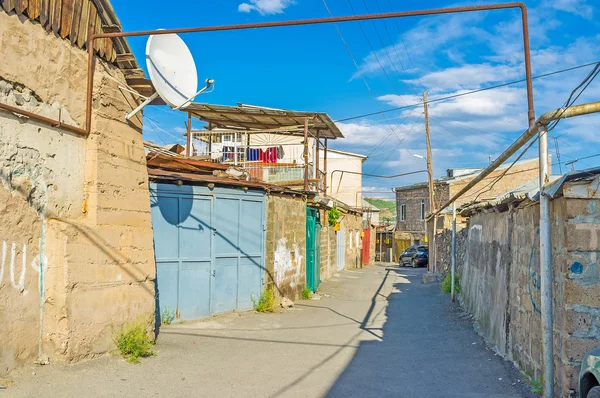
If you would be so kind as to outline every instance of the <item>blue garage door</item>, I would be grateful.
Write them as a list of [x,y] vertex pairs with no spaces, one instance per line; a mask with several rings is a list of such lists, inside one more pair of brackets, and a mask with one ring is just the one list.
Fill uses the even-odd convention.
[[264,193],[222,188],[209,189],[205,187],[180,186],[167,184],[151,184],[150,191],[157,277],[156,282],[158,319],[163,313],[174,311],[178,320],[190,320],[235,310],[242,311],[252,309],[252,297],[260,294],[264,276],[264,226],[265,200]]

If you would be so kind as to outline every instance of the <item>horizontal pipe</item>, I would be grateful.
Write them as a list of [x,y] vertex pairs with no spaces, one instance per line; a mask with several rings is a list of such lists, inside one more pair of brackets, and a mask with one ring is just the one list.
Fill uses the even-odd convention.
[[545,113],[538,118],[538,123],[542,125],[546,125],[554,120],[568,118],[590,114],[600,112],[600,101],[595,102],[584,104],[571,106],[566,108],[561,108],[551,111]]
[[446,208],[490,174],[515,153],[533,137],[539,131],[540,127],[548,125],[551,121],[566,118],[585,115],[600,112],[600,102],[594,102],[592,103],[577,105],[566,108],[561,108],[554,110],[545,113],[509,147],[491,164],[486,168],[476,177],[439,208],[430,215],[428,219],[438,214]]
[[140,36],[204,32],[225,31],[277,27],[310,25],[343,22],[393,18],[417,16],[423,16],[480,11],[506,9],[514,8],[527,9],[523,2],[512,2],[510,3],[454,7],[434,9],[368,14],[361,15],[317,18],[301,20],[278,21],[270,22],[213,26],[186,28],[181,28],[158,30],[150,30],[131,32],[119,32],[95,34],[90,37],[90,41],[99,38],[108,38]]
[[59,120],[52,119],[38,114],[34,113],[15,107],[0,103],[0,109],[1,109],[17,114],[21,115],[28,118],[36,120],[49,125],[54,128],[58,128],[76,133],[82,135],[87,135],[87,130],[73,126],[68,124],[64,124]]
[[86,110],[86,129],[89,134],[91,130],[91,119],[93,76],[93,64],[94,54],[93,43],[95,39],[157,35],[184,33],[213,32],[278,27],[311,25],[331,23],[394,18],[439,15],[447,14],[519,8],[521,12],[523,35],[526,79],[527,83],[528,113],[530,126],[535,121],[529,41],[527,7],[523,2],[511,2],[509,3],[442,8],[435,9],[369,14],[349,16],[331,17],[285,21],[200,27],[157,30],[150,30],[131,32],[120,32],[89,34],[87,43],[88,55],[88,64]]

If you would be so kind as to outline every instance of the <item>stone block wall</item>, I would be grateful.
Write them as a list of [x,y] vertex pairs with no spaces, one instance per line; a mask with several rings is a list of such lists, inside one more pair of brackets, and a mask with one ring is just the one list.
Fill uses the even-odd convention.
[[321,252],[320,256],[321,262],[321,280],[323,281],[332,277],[337,271],[337,236],[334,227],[328,225],[326,211],[321,210],[321,221],[322,225],[321,234]]
[[266,215],[267,219],[266,236],[266,253],[265,257],[267,272],[266,278],[267,284],[272,284],[278,297],[286,297],[292,300],[300,298],[306,282],[306,202],[299,198],[294,198],[287,196],[276,196],[272,195],[267,197],[267,205]]
[[[6,326],[0,329],[0,374],[37,358],[38,350],[49,356],[51,361],[72,360],[103,354],[112,348],[112,326],[140,318],[153,330],[155,270],[147,177],[140,120],[126,123],[124,117],[136,104],[132,96],[117,87],[124,79],[120,69],[96,59],[91,134],[86,137],[0,111],[0,197],[0,213],[5,215],[0,233],[0,244],[6,242],[7,258],[2,264],[6,272],[0,283],[0,323]],[[81,127],[85,124],[85,102],[87,67],[87,53],[53,34],[49,34],[38,24],[0,11],[0,101],[53,118]],[[14,281],[8,280],[12,267],[16,271]]]
[[[474,316],[482,333],[491,344],[496,345],[498,352],[511,360],[530,377],[538,380],[543,372],[541,314],[539,246],[539,204],[500,213],[477,214],[471,218],[466,241],[466,255],[461,278],[462,291],[460,297],[461,304]],[[578,387],[578,377],[582,359],[587,351],[600,345],[600,280],[599,263],[600,199],[575,197],[566,195],[551,202],[553,275],[555,378],[555,392],[558,397],[573,397]],[[572,183],[567,183],[565,189]]]
[[[451,249],[452,229],[445,229],[436,235],[437,259],[437,272],[445,274],[451,272]],[[456,240],[456,274],[461,275],[466,255],[466,251],[467,245],[465,244],[468,234],[468,228],[463,228],[459,229],[457,225]]]

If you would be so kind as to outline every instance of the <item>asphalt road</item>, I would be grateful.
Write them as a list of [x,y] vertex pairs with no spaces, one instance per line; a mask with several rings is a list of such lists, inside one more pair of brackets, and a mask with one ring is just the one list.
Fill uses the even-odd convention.
[[0,391],[0,397],[30,397],[34,396],[71,397],[91,396],[96,397],[265,397],[269,396],[308,397],[533,397],[528,385],[511,364],[488,350],[458,306],[451,304],[448,296],[441,293],[438,285],[423,285],[420,278],[425,269],[387,267],[380,265],[358,270],[341,272],[320,287],[324,295],[320,300],[298,301],[294,308],[273,314],[229,314],[202,321],[162,327],[156,347],[157,355],[132,366],[115,355],[72,365],[52,363],[45,367],[27,366],[3,382],[9,388]]

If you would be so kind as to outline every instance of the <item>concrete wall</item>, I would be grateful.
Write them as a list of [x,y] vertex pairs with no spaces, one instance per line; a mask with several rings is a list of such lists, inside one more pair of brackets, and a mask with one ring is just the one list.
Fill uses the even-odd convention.
[[362,217],[357,215],[345,214],[340,226],[345,230],[345,269],[354,269],[362,267],[362,239],[361,235],[362,229]]
[[[36,358],[42,334],[42,350],[53,360],[70,360],[102,354],[112,348],[112,326],[143,316],[150,329],[153,318],[155,271],[145,157],[139,124],[127,124],[122,116],[136,104],[130,95],[119,90],[117,81],[124,81],[121,71],[98,59],[95,72],[92,132],[89,137],[80,136],[0,111],[0,150],[1,195],[0,213],[4,214],[0,238],[7,246],[4,280],[0,281],[0,323],[5,326],[0,331],[0,373]],[[86,53],[43,29],[39,24],[0,11],[0,101],[57,119],[60,108],[63,122],[84,126],[87,61]],[[26,264],[21,274],[15,273],[15,283],[9,282],[14,241],[14,266]],[[38,276],[42,262],[43,280]],[[43,315],[43,324],[39,325],[40,311]]]
[[299,198],[272,196],[267,196],[267,202],[266,253],[267,283],[273,283],[278,297],[286,297],[292,300],[296,300],[300,297],[306,283],[306,202]]
[[[362,173],[362,164],[364,159],[360,157],[329,151],[327,153],[328,186],[329,186],[328,194],[332,197],[342,202],[351,207],[358,207],[362,206],[362,176],[359,174],[352,174],[344,173],[343,175],[339,172],[332,173],[337,170],[351,171],[357,173]],[[324,170],[324,159],[323,161],[324,152],[320,149],[319,158],[319,169]]]
[[[483,335],[504,355],[531,377],[538,379],[542,371],[542,347],[539,252],[539,205],[533,205],[508,212],[480,214],[471,217],[468,233],[466,258],[461,278],[462,291],[460,298],[462,305],[473,314]],[[575,182],[565,185],[565,196],[554,200],[551,207],[553,260],[554,272],[554,340],[556,377],[555,382],[557,396],[568,397],[577,389],[578,375],[583,355],[589,350],[598,346],[600,337],[600,286],[598,232],[600,228],[600,198],[576,197],[568,193]]]

